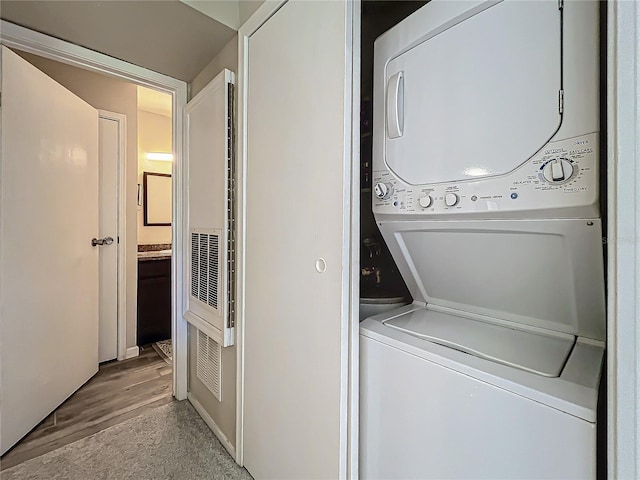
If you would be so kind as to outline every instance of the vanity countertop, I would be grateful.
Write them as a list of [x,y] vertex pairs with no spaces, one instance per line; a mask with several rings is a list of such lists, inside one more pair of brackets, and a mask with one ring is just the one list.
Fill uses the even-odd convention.
[[166,250],[148,251],[138,252],[137,257],[139,261],[150,261],[157,260],[170,259],[172,255],[172,249]]

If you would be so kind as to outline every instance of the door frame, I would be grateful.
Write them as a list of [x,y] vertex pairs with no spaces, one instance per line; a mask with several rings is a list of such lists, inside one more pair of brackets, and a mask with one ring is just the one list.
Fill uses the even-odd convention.
[[[344,78],[345,92],[345,126],[344,134],[345,145],[350,145],[351,164],[345,166],[345,178],[352,178],[343,194],[351,213],[343,217],[345,230],[350,231],[350,236],[344,243],[343,265],[348,269],[348,286],[342,293],[348,300],[348,306],[343,312],[343,320],[349,323],[348,331],[343,339],[342,354],[346,361],[348,378],[342,378],[347,391],[346,405],[342,407],[347,417],[343,423],[340,465],[341,478],[358,478],[359,360],[359,302],[360,224],[360,66],[361,0],[348,1],[346,17],[346,31],[351,43],[344,46],[352,62]],[[237,379],[236,428],[236,462],[243,467],[244,363],[245,274],[246,233],[247,143],[247,122],[248,66],[249,38],[289,0],[266,0],[238,30],[238,64],[237,89],[238,94],[237,149],[237,243],[236,313]]]
[[608,149],[607,156],[608,202],[608,278],[607,375],[608,381],[607,436],[608,478],[637,478],[640,474],[640,352],[640,231],[640,136],[637,129],[640,122],[640,80],[638,73],[640,56],[640,2],[607,2],[607,84]]
[[[183,144],[182,115],[187,99],[187,83],[182,81],[112,57],[2,20],[0,24],[0,41],[3,45],[73,66],[167,93],[172,95],[173,108],[172,129],[174,161],[172,165],[172,174],[175,181],[172,182],[173,206],[172,239],[172,326],[173,350],[173,394],[177,400],[183,400],[187,398],[188,369],[187,364],[188,352],[187,331],[187,323],[178,312],[183,310],[179,286],[183,283],[183,256],[186,234],[183,230],[184,220],[183,204],[184,180],[182,154]],[[121,255],[126,258],[124,247]]]
[[119,113],[98,109],[99,118],[115,121],[118,126],[118,134],[119,138],[118,147],[117,174],[118,197],[117,218],[117,334],[117,360],[122,360],[138,355],[138,347],[126,348],[126,257],[124,253],[126,249],[126,196],[121,193],[126,191],[126,160],[126,134],[127,116]]

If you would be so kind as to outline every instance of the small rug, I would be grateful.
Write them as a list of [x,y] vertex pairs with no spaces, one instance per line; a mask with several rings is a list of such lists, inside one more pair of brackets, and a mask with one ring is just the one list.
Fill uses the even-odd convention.
[[153,343],[152,346],[157,353],[168,363],[172,363],[172,340],[170,339]]
[[238,466],[197,413],[188,401],[175,401],[48,453],[25,462],[2,472],[2,480],[155,480],[173,479],[198,480],[212,479],[251,480],[252,478],[244,468]]

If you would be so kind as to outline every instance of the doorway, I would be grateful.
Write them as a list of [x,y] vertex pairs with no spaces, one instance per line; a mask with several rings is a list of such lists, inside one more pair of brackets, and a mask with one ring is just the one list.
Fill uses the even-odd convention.
[[[35,55],[17,51],[20,56],[91,105],[100,109],[99,121],[100,179],[100,230],[97,241],[113,242],[98,246],[100,258],[100,362],[129,359],[138,355],[140,347],[158,341],[171,340],[171,282],[172,210],[171,176],[173,163],[172,128],[172,95],[125,81],[86,71]],[[144,280],[141,285],[139,272]]]
[[137,86],[137,249],[137,328],[136,332],[137,344],[141,348],[148,344],[163,358],[172,361],[171,314],[172,200],[172,102],[171,95],[151,89]]
[[[158,82],[158,78],[154,79],[154,82],[149,81],[146,83],[152,86],[156,85],[161,86],[166,85],[167,83],[171,85],[171,88],[168,87],[164,90],[169,92],[169,97],[172,93],[174,96],[171,103],[174,108],[183,104],[186,96],[186,90],[183,82],[175,81],[170,81],[173,79],[163,78],[164,76],[153,74],[153,72],[146,72],[142,69],[137,68],[137,75],[134,79],[139,82],[141,79],[145,79],[145,75],[148,74],[152,77],[162,77]],[[125,222],[126,226],[125,231],[120,231],[114,240],[122,242],[123,247],[127,247],[127,240],[133,239],[133,244],[136,245],[136,237],[135,230],[136,226],[135,219],[135,212],[131,223],[129,215]],[[125,356],[132,356],[137,354],[138,349],[138,345],[135,344],[135,321],[133,324],[133,328],[131,328],[131,322],[126,322],[125,327],[123,330],[126,340],[126,352]],[[129,178],[134,180],[134,188],[133,201],[129,198],[131,190],[127,184],[123,190],[124,203],[133,206],[134,213],[136,210],[136,205],[137,203],[135,185],[136,174],[132,176],[125,172]],[[180,394],[179,388],[171,388],[172,383],[175,386],[180,377],[174,372],[171,376],[171,366],[169,363],[168,367],[170,372],[168,376],[168,391],[171,396],[172,389],[176,396],[184,398],[185,393]],[[71,76],[78,76],[78,74],[89,74],[97,77],[101,77],[105,82],[114,81],[113,73],[111,76],[105,75],[99,75],[95,72],[87,72],[86,67],[82,70],[72,67],[66,65],[60,64],[66,68],[72,68],[76,71]],[[108,89],[101,88],[102,86],[94,87],[95,90],[102,90],[105,97],[115,101],[124,99],[127,95],[114,94],[114,92]],[[96,103],[90,99],[86,99],[92,104],[99,108],[106,108],[110,111],[125,111],[127,110],[114,107],[114,105]],[[181,128],[176,128],[176,124],[181,124],[177,118],[169,121],[172,124],[169,131],[177,135],[175,132],[180,132]],[[127,263],[132,263],[135,268],[136,264],[136,250],[135,245],[133,249],[126,248],[126,253],[122,256],[126,257],[130,255],[130,251],[133,252],[134,261]],[[127,302],[128,311],[125,312],[129,320],[131,308],[135,312],[136,308],[136,302]],[[121,72],[126,72],[131,66],[126,64],[124,65],[116,65],[121,68],[119,76],[124,78],[128,76]],[[127,287],[133,284],[133,293],[136,294],[136,284],[135,280],[132,282],[127,281]],[[24,33],[28,37],[38,37],[38,35],[31,32]],[[89,56],[100,57],[102,55],[84,52]],[[171,142],[175,145],[180,145],[180,138],[176,138],[178,140]],[[138,149],[135,140],[133,143],[134,152]],[[40,58],[44,62],[52,62],[52,60],[44,58]],[[130,83],[130,86],[135,90],[137,87],[135,83]],[[186,361],[182,361],[183,370],[186,370]],[[64,57],[63,54],[58,53],[58,55],[49,55],[55,57]],[[133,232],[135,234],[126,236],[126,231]],[[175,273],[177,269],[173,268],[173,275],[170,273],[170,279]],[[128,288],[125,296],[130,297],[129,292],[129,288]],[[112,72],[117,70],[117,68],[112,66],[111,69]],[[176,326],[174,330],[180,331],[180,326]],[[29,50],[33,51],[34,49],[33,45],[30,45]],[[174,287],[169,287],[170,290],[175,289],[176,282],[174,282]],[[186,384],[186,375],[184,375],[183,383]],[[77,59],[78,57],[76,51],[76,63],[80,63]],[[132,158],[136,159],[137,155],[133,154]],[[66,47],[59,49],[59,52],[64,50]],[[5,37],[3,34],[3,43],[5,43]],[[179,299],[173,303],[179,304]],[[109,69],[102,69],[102,71],[109,71]],[[16,45],[12,45],[17,51]],[[134,166],[137,170],[137,166],[134,162]],[[136,108],[135,101],[134,102],[134,108]],[[133,336],[133,346],[131,341]],[[51,39],[46,40],[50,43]],[[132,123],[133,122],[129,122],[129,127]],[[83,58],[81,54],[79,58]],[[178,151],[177,147],[174,151]],[[168,304],[172,304],[170,300]],[[135,313],[133,319],[135,319]],[[133,230],[131,228],[133,225]]]

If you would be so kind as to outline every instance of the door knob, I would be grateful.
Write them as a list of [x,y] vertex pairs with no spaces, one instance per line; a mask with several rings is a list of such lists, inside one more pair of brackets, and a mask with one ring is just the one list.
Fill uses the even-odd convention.
[[109,245],[113,243],[114,239],[111,237],[104,237],[106,238],[99,239],[93,238],[91,241],[91,245],[95,247],[95,246],[100,245]]

